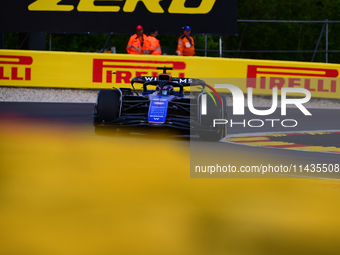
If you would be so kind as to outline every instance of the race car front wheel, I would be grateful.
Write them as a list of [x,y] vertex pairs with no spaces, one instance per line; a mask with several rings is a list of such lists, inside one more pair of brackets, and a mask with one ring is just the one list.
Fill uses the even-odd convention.
[[99,135],[114,135],[116,132],[116,128],[111,126],[106,126],[105,124],[114,120],[119,117],[120,105],[120,95],[119,91],[113,90],[101,90],[98,94],[97,100],[97,104],[95,106],[95,117],[94,119],[95,133]]
[[114,120],[119,116],[120,96],[119,92],[115,90],[100,90],[97,100],[97,121],[98,121],[102,123],[109,122]]
[[226,125],[218,125],[214,127],[213,128],[214,119],[226,119],[227,117],[227,101],[225,96],[220,96],[222,104],[220,104],[218,99],[214,94],[213,96],[215,100],[215,102],[211,97],[207,97],[207,112],[205,115],[201,115],[201,125],[205,127],[207,129],[206,130],[199,132],[200,139],[208,141],[218,141],[222,139],[226,136]]

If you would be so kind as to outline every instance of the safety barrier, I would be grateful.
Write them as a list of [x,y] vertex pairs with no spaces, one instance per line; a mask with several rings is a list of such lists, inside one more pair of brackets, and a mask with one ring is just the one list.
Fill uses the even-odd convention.
[[335,64],[277,61],[221,58],[197,57],[162,56],[115,54],[58,52],[40,51],[0,50],[0,86],[39,87],[86,89],[99,89],[115,87],[130,87],[130,79],[137,76],[155,76],[161,72],[157,67],[162,66],[174,67],[170,73],[175,77],[187,78],[220,79],[237,78],[239,87],[246,93],[249,87],[253,89],[253,94],[260,95],[272,95],[272,87],[290,87],[305,88],[309,90],[314,98],[327,98],[340,99],[340,65]]

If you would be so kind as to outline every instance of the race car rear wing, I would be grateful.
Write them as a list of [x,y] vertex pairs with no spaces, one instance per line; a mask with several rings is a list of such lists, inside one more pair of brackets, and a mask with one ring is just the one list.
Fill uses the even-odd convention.
[[[158,82],[161,84],[165,84],[165,82],[169,82],[173,86],[180,87],[180,92],[183,92],[183,87],[194,86],[202,86],[203,90],[207,84],[203,80],[191,78],[182,78],[172,77],[171,74],[170,74],[165,71],[169,70],[173,70],[173,68],[171,67],[167,67],[163,66],[165,67],[157,67],[157,69],[163,70],[163,73],[157,75],[157,77],[155,76],[142,76],[136,77],[131,80],[131,85],[134,91],[138,94],[136,90],[135,91],[134,83],[142,83],[143,85],[143,91],[147,91],[146,86],[149,85],[153,85],[157,83]],[[178,84],[178,86],[175,85]]]
[[[203,80],[191,78],[174,78],[173,76],[172,81],[173,82],[178,83],[184,87],[185,86],[195,86],[200,85],[204,86],[206,84]],[[133,86],[134,83],[141,83],[143,84],[147,82],[157,81],[157,77],[147,76],[139,76],[141,77],[136,77],[131,80],[131,85]]]

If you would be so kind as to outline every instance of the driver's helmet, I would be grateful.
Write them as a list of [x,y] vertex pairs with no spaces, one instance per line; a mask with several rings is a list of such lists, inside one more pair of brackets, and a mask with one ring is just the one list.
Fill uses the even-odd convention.
[[170,85],[165,85],[161,91],[161,94],[164,95],[172,95],[174,94],[174,90],[172,86]]
[[172,86],[170,85],[165,85],[163,88],[163,90],[160,85],[157,85],[156,90],[159,94],[166,95],[172,95],[174,94],[174,90]]

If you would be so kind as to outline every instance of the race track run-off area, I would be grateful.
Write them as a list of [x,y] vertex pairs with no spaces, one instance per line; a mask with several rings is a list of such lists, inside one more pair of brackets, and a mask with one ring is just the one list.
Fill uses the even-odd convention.
[[340,146],[337,141],[340,141],[340,131],[326,132],[319,131],[321,132],[305,132],[301,133],[297,132],[296,133],[276,134],[251,135],[243,136],[244,135],[227,138],[224,140],[230,143],[241,144],[251,146],[257,146],[271,148],[275,148],[295,150],[306,151],[322,152],[335,153],[340,153]]

